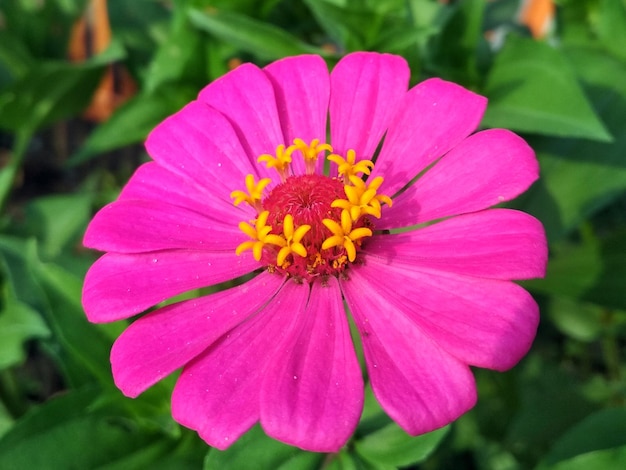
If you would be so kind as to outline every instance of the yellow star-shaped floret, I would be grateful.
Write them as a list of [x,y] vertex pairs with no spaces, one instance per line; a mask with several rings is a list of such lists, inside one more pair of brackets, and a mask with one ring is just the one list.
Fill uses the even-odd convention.
[[263,178],[257,183],[255,183],[253,174],[248,174],[245,179],[245,181],[247,192],[240,190],[235,190],[229,196],[234,199],[234,205],[237,206],[242,202],[246,202],[251,206],[258,210],[261,208],[260,204],[265,187],[271,182],[270,178]]
[[355,242],[365,237],[372,236],[372,230],[368,228],[363,227],[352,229],[352,220],[349,211],[344,209],[341,214],[341,225],[331,219],[323,219],[322,223],[331,231],[332,235],[324,241],[321,248],[326,249],[338,246],[344,248],[350,262],[353,262],[356,258],[356,249]]
[[284,237],[283,244],[279,245],[281,248],[277,256],[277,266],[283,266],[287,257],[291,254],[296,254],[302,257],[307,257],[307,251],[302,242],[304,235],[311,229],[311,225],[302,225],[295,229],[293,217],[290,213],[284,216],[283,229],[283,233]]
[[305,162],[305,169],[307,174],[311,174],[315,173],[315,167],[319,154],[323,151],[327,151],[332,152],[332,147],[326,143],[320,144],[320,139],[313,139],[309,145],[301,139],[295,138],[293,147],[301,152]]
[[288,175],[289,166],[292,161],[291,153],[296,149],[292,146],[286,148],[284,144],[279,144],[276,150],[276,155],[264,154],[258,157],[257,162],[265,162],[267,168],[274,168],[279,174],[281,181],[285,181]]
[[254,227],[245,222],[239,222],[239,229],[252,239],[240,244],[236,249],[236,254],[239,255],[246,250],[251,249],[255,260],[260,261],[262,253],[263,247],[268,244],[283,246],[286,242],[280,235],[271,234],[272,227],[267,225],[267,220],[269,215],[269,211],[263,211],[254,222]]
[[345,185],[344,189],[347,199],[337,199],[331,203],[331,207],[338,207],[348,211],[352,220],[355,221],[363,215],[370,215],[377,218],[381,218],[381,202],[391,206],[393,201],[388,196],[376,193],[383,181],[382,177],[377,177],[372,180],[369,185],[359,178],[355,176],[350,176],[349,179],[352,185]]
[[347,151],[346,159],[337,154],[332,154],[327,157],[328,160],[338,164],[338,174],[345,179],[349,179],[351,176],[355,176],[359,173],[369,175],[374,166],[373,162],[369,160],[361,160],[355,163],[356,157],[355,150],[351,149]]

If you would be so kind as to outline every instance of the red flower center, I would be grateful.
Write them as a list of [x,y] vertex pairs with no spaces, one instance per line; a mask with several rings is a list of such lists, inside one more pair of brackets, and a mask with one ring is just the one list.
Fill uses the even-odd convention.
[[[357,174],[369,174],[373,168],[373,162],[366,160],[356,161],[355,151],[348,151],[346,159],[333,153],[327,158],[337,165],[339,176],[334,178],[314,173],[316,159],[322,151],[332,151],[331,146],[313,141],[309,146],[297,138],[293,145],[286,148],[283,144],[277,148],[276,155],[262,155],[259,159],[278,172],[282,182],[271,190],[267,196],[263,198],[263,190],[271,182],[269,178],[265,178],[256,183],[252,175],[246,177],[247,193],[243,191],[233,191],[232,195],[236,205],[244,201],[257,210],[258,216],[253,222],[254,226],[242,221],[238,227],[252,239],[239,245],[236,251],[237,255],[250,248],[256,260],[266,264],[269,270],[280,272],[296,279],[310,281],[316,277],[332,275],[339,276],[356,259],[364,239],[373,235],[372,217],[380,218],[382,202],[391,205],[391,198],[375,193],[384,180],[380,177],[374,178],[368,186]],[[306,175],[289,175],[292,152],[300,152],[305,161]]]

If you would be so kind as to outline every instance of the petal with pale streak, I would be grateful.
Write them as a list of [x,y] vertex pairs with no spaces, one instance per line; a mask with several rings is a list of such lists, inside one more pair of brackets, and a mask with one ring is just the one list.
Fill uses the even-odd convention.
[[135,397],[160,380],[186,364],[205,350],[216,340],[265,306],[276,293],[284,281],[283,277],[262,272],[260,275],[241,285],[221,292],[167,306],[143,316],[131,324],[119,337],[114,344],[111,353],[111,361],[113,374],[116,384],[125,395]]
[[208,444],[219,449],[227,448],[260,418],[260,385],[270,364],[282,360],[277,345],[294,334],[295,320],[304,311],[309,293],[309,285],[287,282],[263,310],[231,331],[184,368],[176,384],[172,397],[172,412],[174,419],[183,425],[197,431]]
[[487,99],[456,84],[438,79],[429,79],[418,84],[405,95],[397,113],[390,124],[383,146],[371,177],[383,176],[385,180],[380,190],[381,193],[392,196],[422,171],[472,133],[480,123],[487,104]]
[[388,263],[376,258],[368,258],[368,264],[359,271],[359,278],[376,279],[377,294],[386,299],[392,309],[400,311],[414,322],[420,329],[444,350],[466,364],[503,371],[512,367],[527,353],[534,339],[539,319],[537,304],[525,290],[513,282],[475,278],[423,268],[412,263]]
[[97,213],[88,226],[83,243],[87,247],[103,251],[110,251],[120,253],[134,253],[173,249],[192,249],[212,251],[220,251],[233,250],[247,238],[238,228],[236,220],[229,224],[217,218],[169,204],[163,201],[128,200],[114,202],[104,207]]
[[256,164],[251,164],[233,127],[222,114],[201,102],[195,100],[159,124],[149,135],[145,144],[148,152],[154,160],[171,171],[192,180],[210,194],[212,199],[219,199],[231,203],[230,192],[241,188],[247,174],[258,176]]
[[492,209],[453,217],[429,226],[407,232],[391,235],[377,235],[368,240],[362,253],[381,258],[391,264],[398,261],[424,267],[478,277],[485,277],[497,279],[530,279],[544,276],[547,260],[547,243],[542,224],[535,218],[522,212],[508,209]]
[[450,216],[479,211],[514,198],[527,189],[539,177],[539,167],[533,151],[523,139],[510,131],[499,129],[492,129],[477,133],[467,138],[442,158],[410,187],[393,201],[393,206],[385,209],[376,228],[397,228],[430,221]]
[[137,254],[107,253],[97,260],[87,272],[83,289],[82,303],[89,320],[97,323],[114,321],[127,318],[178,294],[191,290],[212,285],[239,277],[258,268],[259,265],[248,252],[238,256],[233,252],[213,252],[186,250],[168,250]]
[[384,410],[410,435],[422,434],[442,427],[458,418],[476,403],[476,389],[474,379],[468,366],[444,350],[423,330],[407,316],[402,307],[390,302],[390,297],[382,294],[376,281],[372,281],[363,269],[351,269],[350,279],[341,282],[342,290],[361,336],[368,373],[374,394]]
[[[232,200],[227,200],[213,197],[208,185],[201,185],[187,177],[177,174],[154,162],[148,162],[139,167],[121,191],[118,201],[129,200],[166,201],[170,204],[195,211],[202,214],[210,214],[219,220],[237,225],[241,220],[251,220],[256,216],[256,212],[246,204],[242,204],[237,207],[233,206]],[[241,180],[236,189],[242,189],[245,184]]]
[[365,52],[348,54],[339,61],[331,73],[330,119],[331,141],[335,153],[345,156],[349,149],[355,149],[357,161],[372,158],[377,147],[407,91],[410,72],[406,61],[398,56]]
[[199,100],[205,102],[228,118],[235,129],[248,155],[249,161],[257,168],[260,175],[264,176],[275,177],[275,171],[266,169],[264,165],[256,165],[257,158],[263,154],[273,155],[278,145],[286,143],[281,128],[273,86],[267,75],[255,65],[246,63],[205,87],[199,94]]
[[[303,55],[279,60],[268,65],[264,70],[273,84],[283,133],[286,145],[291,145],[295,138],[300,138],[308,144],[314,139],[319,139],[323,144],[326,140],[326,125],[330,92],[329,73],[325,62],[321,57],[314,55]],[[304,161],[299,158],[294,158],[292,165],[298,175],[304,173]],[[324,164],[324,158],[319,158],[317,167],[320,172]]]
[[261,424],[269,436],[303,449],[318,452],[336,452],[347,442],[357,426],[363,405],[363,380],[354,349],[338,283],[333,276],[323,283],[319,281],[313,283],[311,294],[306,310],[295,312],[297,325],[293,335],[279,346],[279,360],[273,362],[267,369],[261,388]]

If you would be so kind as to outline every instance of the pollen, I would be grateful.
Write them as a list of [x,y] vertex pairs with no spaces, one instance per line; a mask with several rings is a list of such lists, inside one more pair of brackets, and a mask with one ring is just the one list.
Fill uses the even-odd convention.
[[247,249],[252,249],[254,258],[257,261],[261,261],[262,251],[265,245],[270,244],[280,246],[284,244],[284,240],[280,236],[269,233],[272,231],[272,227],[267,225],[267,220],[269,215],[269,211],[263,211],[254,222],[254,227],[245,222],[240,222],[239,226],[240,230],[250,237],[251,240],[241,243],[236,249],[237,256]]
[[355,221],[364,215],[369,215],[377,218],[381,218],[381,201],[391,207],[393,201],[388,196],[382,195],[378,195],[377,191],[383,181],[383,177],[375,177],[371,183],[367,184],[361,179],[352,175],[349,178],[350,184],[344,186],[345,195],[347,199],[339,199],[333,202],[332,206],[348,210],[352,220]]
[[265,162],[267,168],[274,168],[279,174],[281,181],[285,181],[288,175],[289,164],[293,161],[291,155],[295,148],[294,146],[286,147],[282,144],[277,147],[275,156],[268,154],[264,154],[258,157],[257,162]]
[[344,248],[346,252],[349,261],[352,262],[356,259],[356,244],[360,244],[360,239],[372,236],[372,230],[364,227],[357,228],[353,228],[352,221],[349,211],[344,209],[341,214],[341,225],[331,219],[325,219],[321,222],[331,231],[332,235],[323,242],[322,249],[327,250],[334,247]]
[[357,176],[358,173],[369,175],[374,166],[373,162],[369,160],[360,160],[359,162],[355,162],[356,158],[356,152],[351,149],[347,151],[346,159],[337,154],[332,154],[328,156],[328,160],[337,164],[338,166],[338,172],[341,177],[348,180],[350,176]]
[[324,143],[320,143],[319,139],[313,139],[310,144],[306,144],[306,142],[301,139],[297,138],[294,141],[294,147],[301,152],[303,158],[305,163],[306,174],[313,174],[315,171],[315,167],[321,152],[326,151],[332,152],[332,147],[328,144]]
[[[330,145],[315,139],[308,143],[301,139],[295,139],[290,147],[283,144],[278,146],[274,155],[266,154],[259,156],[258,162],[276,170],[280,183],[267,190],[271,182],[268,177],[256,182],[251,174],[246,177],[246,191],[235,190],[231,193],[235,206],[245,202],[258,211],[257,219],[239,224],[240,230],[250,238],[236,248],[237,256],[250,249],[255,260],[263,264],[268,271],[282,274],[300,281],[310,281],[316,277],[339,276],[353,263],[357,261],[362,248],[375,233],[373,220],[381,217],[383,203],[391,207],[392,199],[378,192],[383,182],[381,175],[365,182],[362,177],[370,175],[375,163],[368,160],[357,160],[355,150],[349,150],[344,157],[335,153]],[[316,173],[317,162],[326,152],[330,152],[326,159],[338,166],[338,178]],[[293,158],[303,158],[305,174],[294,174]]]
[[282,267],[286,264],[287,255],[295,254],[303,258],[307,256],[307,251],[302,242],[304,235],[311,229],[311,225],[301,225],[296,229],[294,230],[293,216],[291,214],[287,214],[284,219],[283,224],[283,235],[285,241],[277,255],[277,264]]
[[258,210],[262,207],[260,204],[263,192],[266,186],[271,182],[271,178],[263,178],[257,183],[255,183],[253,174],[247,174],[245,181],[247,192],[236,190],[231,193],[230,197],[234,199],[234,205],[237,206],[243,202],[247,203]]

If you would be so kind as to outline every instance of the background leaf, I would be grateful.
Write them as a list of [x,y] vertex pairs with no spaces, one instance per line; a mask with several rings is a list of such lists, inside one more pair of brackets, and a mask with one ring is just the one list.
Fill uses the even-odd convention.
[[212,9],[205,11],[191,9],[188,17],[195,26],[227,42],[264,60],[271,60],[286,56],[313,53],[324,55],[326,54],[322,49],[306,44],[282,29],[258,21],[237,13]]
[[491,99],[482,124],[491,127],[504,127],[519,131],[567,137],[576,137],[607,141],[611,141],[611,136],[594,112],[577,81],[567,61],[558,51],[544,43],[509,35],[505,45],[496,59],[488,77],[484,92]]
[[446,427],[423,435],[411,437],[394,423],[393,423],[355,442],[355,451],[368,461],[394,467],[403,467],[422,462],[433,452],[450,429]]
[[228,468],[246,470],[251,470],[261,468],[274,468],[283,470],[294,469],[316,469],[323,458],[323,454],[306,453],[296,448],[275,441],[266,436],[258,424],[249,431],[235,443],[225,451],[213,450],[208,454],[204,464],[205,470],[221,468]]

